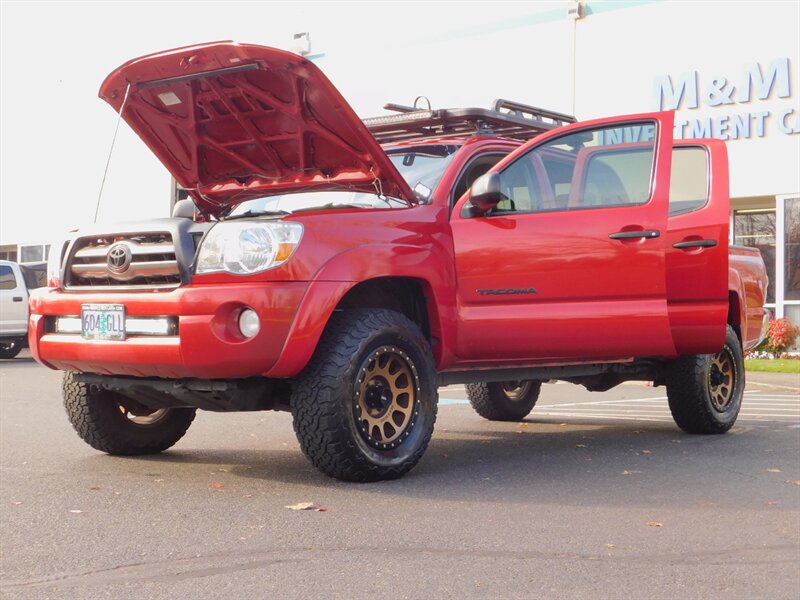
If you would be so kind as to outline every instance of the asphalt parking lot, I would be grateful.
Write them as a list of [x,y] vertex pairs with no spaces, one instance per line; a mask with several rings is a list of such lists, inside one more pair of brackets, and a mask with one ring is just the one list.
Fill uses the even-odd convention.
[[[400,481],[358,485],[333,481],[317,473],[302,456],[292,431],[290,415],[282,413],[199,414],[186,437],[167,453],[151,458],[119,458],[102,455],[84,444],[71,429],[60,403],[60,375],[37,365],[26,355],[0,365],[0,597],[5,598],[506,598],[800,598],[800,391],[792,385],[748,385],[740,420],[729,434],[709,437],[684,435],[672,423],[662,389],[629,384],[599,395],[568,384],[547,384],[530,418],[522,423],[495,423],[482,420],[470,409],[461,386],[442,389],[436,432],[425,458]],[[310,501],[318,510],[294,511],[286,506]]]

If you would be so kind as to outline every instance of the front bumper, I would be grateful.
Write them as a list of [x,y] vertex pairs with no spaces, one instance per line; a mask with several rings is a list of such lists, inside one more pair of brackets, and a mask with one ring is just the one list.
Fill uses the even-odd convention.
[[[175,379],[191,377],[204,379],[248,377],[267,374],[279,358],[301,302],[308,287],[308,282],[259,282],[247,284],[189,285],[166,292],[75,293],[46,288],[32,294],[28,337],[32,354],[36,360],[54,369],[102,374]],[[88,340],[77,334],[54,333],[54,317],[80,315],[82,304],[124,304],[127,316],[177,317],[178,335],[158,336],[132,336],[123,341]],[[243,308],[253,308],[261,318],[261,331],[249,340],[237,334],[236,321]]]

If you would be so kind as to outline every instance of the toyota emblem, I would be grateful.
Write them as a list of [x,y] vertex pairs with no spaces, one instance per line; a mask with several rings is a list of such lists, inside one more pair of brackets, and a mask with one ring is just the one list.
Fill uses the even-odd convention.
[[132,259],[132,253],[130,247],[125,243],[119,243],[112,245],[107,254],[107,265],[109,270],[113,273],[121,274],[128,270]]

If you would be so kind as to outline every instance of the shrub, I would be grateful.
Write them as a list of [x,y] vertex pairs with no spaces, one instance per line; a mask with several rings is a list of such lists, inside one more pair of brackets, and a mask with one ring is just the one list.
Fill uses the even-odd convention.
[[800,334],[800,327],[793,324],[787,317],[779,319],[774,319],[769,322],[767,337],[757,349],[766,352],[774,358],[778,358],[790,348],[792,347]]

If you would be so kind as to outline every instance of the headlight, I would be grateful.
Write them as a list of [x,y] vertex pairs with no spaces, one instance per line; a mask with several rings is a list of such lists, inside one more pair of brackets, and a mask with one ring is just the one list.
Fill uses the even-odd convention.
[[50,287],[61,288],[61,272],[63,264],[64,252],[68,242],[62,238],[60,238],[50,245],[50,248],[47,263],[47,285]]
[[296,222],[264,222],[240,221],[218,223],[206,234],[198,252],[196,271],[198,274],[222,272],[244,275],[260,272],[280,265],[290,258],[302,238],[303,228],[301,224]]

